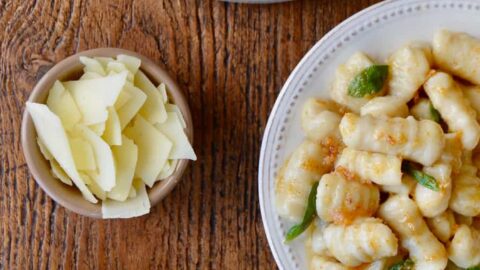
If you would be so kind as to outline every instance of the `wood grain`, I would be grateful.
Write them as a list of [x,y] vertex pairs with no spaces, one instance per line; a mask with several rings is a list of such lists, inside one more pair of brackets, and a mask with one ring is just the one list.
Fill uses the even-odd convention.
[[[244,5],[210,1],[171,0],[67,1],[0,1],[0,256],[0,269],[276,269],[263,229],[257,196],[257,161],[264,127],[278,92],[291,71],[309,48],[336,24],[375,1],[323,0],[299,1],[270,5]],[[34,85],[54,63],[78,51],[107,46],[134,50],[164,64],[184,89],[189,99],[195,123],[195,148],[199,158],[187,171],[182,183],[147,216],[135,219],[110,221],[94,220],[71,213],[55,203],[39,188],[28,172],[20,146],[20,123],[25,101]]]

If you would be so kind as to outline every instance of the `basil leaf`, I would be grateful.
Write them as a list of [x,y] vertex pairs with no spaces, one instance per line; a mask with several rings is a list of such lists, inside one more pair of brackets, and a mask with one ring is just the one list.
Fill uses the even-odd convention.
[[408,162],[403,162],[402,166],[402,170],[403,172],[408,174],[414,178],[417,182],[425,187],[430,189],[434,191],[439,191],[439,187],[438,183],[435,178],[428,174],[427,174],[420,170],[414,168],[413,165]]
[[465,270],[480,270],[480,265],[475,266],[471,267],[470,267]]
[[411,259],[407,259],[394,264],[395,265],[390,266],[389,270],[412,270],[414,265],[414,263]]
[[431,117],[432,120],[438,123],[440,123],[441,119],[441,115],[440,114],[433,106],[431,102],[430,101],[429,108],[429,109]]
[[312,187],[310,192],[309,194],[308,201],[304,216],[302,222],[290,228],[290,229],[287,233],[285,238],[285,242],[291,241],[301,234],[307,229],[310,224],[314,219],[316,214],[316,193],[319,183],[320,182],[316,182]]
[[379,92],[383,87],[388,75],[388,65],[373,65],[366,68],[356,75],[350,83],[348,87],[348,95],[359,98]]

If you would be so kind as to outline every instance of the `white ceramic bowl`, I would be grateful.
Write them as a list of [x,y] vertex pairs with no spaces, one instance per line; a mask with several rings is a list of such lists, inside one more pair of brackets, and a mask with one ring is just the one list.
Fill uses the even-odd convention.
[[380,61],[384,61],[388,55],[409,41],[421,40],[431,42],[434,32],[441,27],[457,31],[462,31],[480,37],[480,1],[468,0],[397,0],[378,3],[354,15],[336,27],[323,37],[303,58],[288,78],[277,99],[269,119],[263,139],[259,163],[259,196],[263,222],[271,250],[280,269],[308,269],[302,240],[300,239],[288,245],[283,243],[283,237],[291,224],[279,217],[274,206],[274,181],[278,170],[285,158],[302,140],[300,124],[300,109],[305,100],[309,97],[328,97],[328,92],[336,67],[343,62],[356,51],[362,51]]

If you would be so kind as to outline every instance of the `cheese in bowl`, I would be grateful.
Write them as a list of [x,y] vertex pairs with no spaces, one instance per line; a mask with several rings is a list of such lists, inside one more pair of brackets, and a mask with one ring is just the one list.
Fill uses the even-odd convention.
[[76,80],[56,81],[49,91],[45,104],[31,102],[27,102],[26,109],[32,119],[37,135],[36,140],[43,156],[49,163],[52,175],[64,184],[78,188],[84,199],[94,204],[102,203],[102,218],[126,218],[143,215],[150,211],[150,202],[147,192],[155,183],[172,175],[179,161],[185,159],[196,160],[196,155],[184,130],[186,126],[181,110],[170,100],[167,87],[161,82],[157,87],[141,69],[141,60],[135,57],[126,55],[118,55],[114,58],[80,56],[80,62],[84,65],[82,75]]

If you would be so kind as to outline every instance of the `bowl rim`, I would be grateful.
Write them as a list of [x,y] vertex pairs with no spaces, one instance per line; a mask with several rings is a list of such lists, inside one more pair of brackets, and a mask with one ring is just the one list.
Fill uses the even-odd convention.
[[[36,84],[28,97],[27,101],[34,102],[45,103],[45,100],[40,100],[43,94],[45,99],[48,91],[56,80],[66,77],[75,70],[80,70],[83,65],[79,61],[80,56],[97,57],[115,57],[120,54],[130,55],[138,58],[142,61],[140,68],[156,85],[161,82],[166,85],[169,96],[179,108],[183,115],[186,125],[184,131],[193,147],[193,125],[192,118],[187,99],[175,80],[171,77],[163,66],[154,62],[145,56],[136,52],[124,49],[108,47],[104,47],[78,52],[60,61],[47,71]],[[32,137],[36,139],[36,131],[31,118],[23,103],[24,108],[21,126],[21,144],[26,163],[32,176],[40,187],[44,191],[57,203],[61,205],[66,209],[81,215],[96,218],[102,218],[101,205],[101,201],[96,204],[90,203],[83,198],[81,199],[90,204],[87,208],[77,201],[77,198],[73,198],[59,194],[59,189],[52,186],[47,180],[41,176],[45,174],[35,157],[39,148],[36,142],[31,142]],[[175,169],[172,175],[163,180],[156,182],[152,187],[147,189],[152,208],[162,200],[179,183],[186,168],[190,161],[182,158],[177,164]],[[54,178],[49,170],[47,174]],[[81,194],[75,186],[76,193]],[[67,188],[67,185],[62,184]]]

